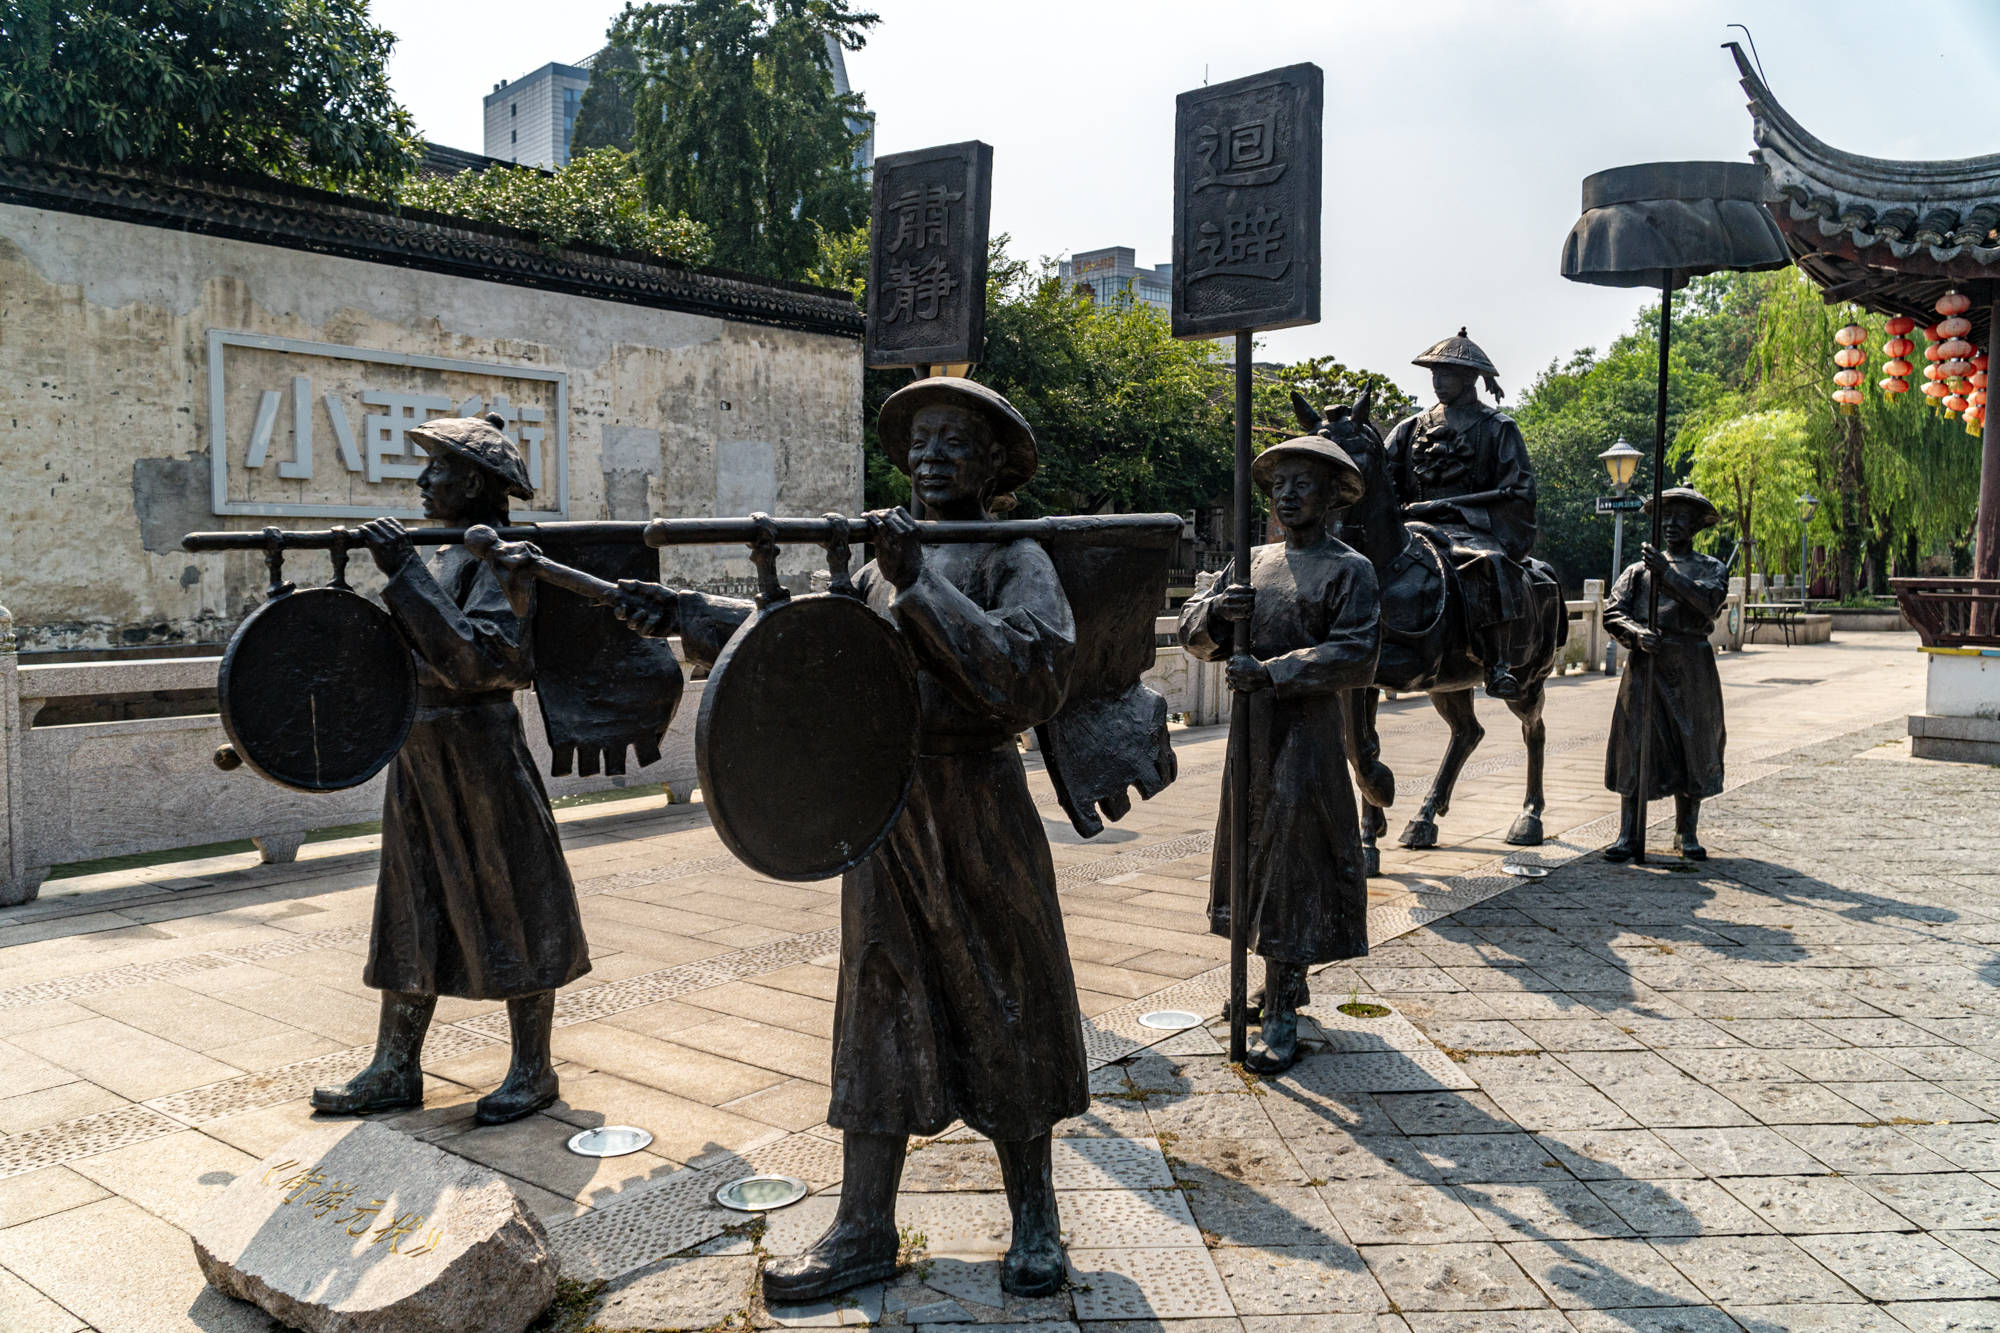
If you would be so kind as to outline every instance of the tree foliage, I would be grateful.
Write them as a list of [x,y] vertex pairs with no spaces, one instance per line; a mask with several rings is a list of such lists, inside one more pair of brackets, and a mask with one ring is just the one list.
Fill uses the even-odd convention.
[[[1810,489],[1822,502],[1811,528],[1812,544],[1824,550],[1833,588],[1843,598],[1883,585],[1892,566],[1909,570],[1941,551],[1957,559],[1965,550],[1976,504],[1980,447],[1959,422],[1934,411],[1914,393],[1895,400],[1870,387],[1857,414],[1841,415],[1831,400],[1835,330],[1850,321],[1864,324],[1871,363],[1879,368],[1885,321],[1849,306],[1825,302],[1819,289],[1797,270],[1702,277],[1676,297],[1669,398],[1670,484],[1691,474],[1727,515],[1718,540],[1755,536],[1759,572],[1798,572],[1797,492]],[[1591,497],[1607,484],[1594,456],[1620,435],[1651,454],[1658,308],[1655,304],[1601,358],[1588,348],[1537,378],[1518,415],[1539,475],[1541,554],[1557,563],[1569,586],[1609,568],[1611,522],[1591,513]],[[1740,507],[1705,486],[1732,489],[1747,468],[1759,469],[1758,500]],[[1650,485],[1644,465],[1634,486]]]
[[632,155],[607,146],[572,158],[568,164],[550,174],[530,167],[497,166],[444,178],[412,180],[401,192],[401,202],[407,206],[516,227],[535,233],[550,250],[579,244],[644,252],[690,266],[707,262],[713,243],[705,225],[648,206],[640,193]]
[[828,42],[859,50],[878,16],[851,8],[847,0],[666,0],[627,7],[611,29],[612,42],[631,47],[639,61],[634,100],[634,143],[647,196],[656,208],[704,221],[714,232],[716,264],[736,270],[787,279],[802,276],[816,261],[820,230],[847,231],[866,220],[869,194],[853,158],[863,136],[849,126],[867,114],[861,96],[835,92]]
[[412,119],[391,95],[385,65],[395,38],[369,22],[364,0],[0,0],[0,145],[9,155],[41,157],[86,166],[197,167],[255,173],[318,187],[377,191],[392,188],[413,169],[419,150]]
[[613,42],[600,50],[590,67],[591,78],[581,100],[571,139],[571,156],[609,146],[630,153],[634,148],[635,123],[634,108],[634,88],[640,60],[630,46]]
[[[1812,470],[1808,452],[1809,434],[1805,414],[1795,408],[1774,408],[1729,414],[1690,423],[1676,440],[1674,458],[1692,460],[1688,481],[1718,506],[1734,539],[1754,539],[1756,568],[1768,571],[1797,568],[1801,537],[1805,535],[1799,515],[1798,497],[1812,488]],[[1823,539],[1831,530],[1822,510],[1813,520]]]
[[1331,357],[1317,357],[1269,370],[1255,366],[1252,392],[1254,443],[1258,448],[1299,434],[1301,428],[1291,401],[1292,391],[1300,392],[1316,411],[1340,404],[1355,405],[1365,392],[1372,392],[1370,421],[1384,436],[1395,423],[1417,410],[1417,404],[1385,375],[1349,367]]
[[[1174,338],[1166,315],[1129,297],[1101,303],[1059,281],[1052,261],[1033,263],[1008,257],[1004,235],[993,242],[989,262],[985,350],[975,377],[1008,396],[1036,432],[1041,461],[1039,474],[1015,496],[1020,514],[1167,511],[1183,513],[1225,502],[1231,489],[1233,461],[1233,369],[1226,344]],[[1316,406],[1354,401],[1368,385],[1376,387],[1376,421],[1385,425],[1414,406],[1387,378],[1325,357],[1258,372],[1252,412],[1263,443],[1299,433],[1288,393],[1295,386]],[[866,493],[870,507],[907,503],[909,483],[881,453],[874,431],[881,401],[910,381],[907,371],[870,371],[865,379]],[[811,278],[822,285],[849,290],[864,305],[869,236],[866,227],[824,234]]]

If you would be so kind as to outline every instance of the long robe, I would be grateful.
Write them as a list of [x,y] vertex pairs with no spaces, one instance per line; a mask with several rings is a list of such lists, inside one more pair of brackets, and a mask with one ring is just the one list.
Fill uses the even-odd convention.
[[[1347,693],[1372,686],[1379,645],[1380,604],[1374,572],[1368,560],[1334,538],[1312,547],[1293,551],[1280,544],[1258,547],[1252,554],[1250,584],[1256,592],[1247,650],[1266,665],[1274,684],[1249,696],[1249,948],[1267,960],[1314,965],[1368,953],[1366,875],[1357,809],[1346,758]],[[1204,660],[1225,660],[1236,651],[1238,625],[1219,615],[1219,598],[1234,580],[1233,566],[1182,608],[1178,634],[1190,653]],[[1209,916],[1212,933],[1230,935],[1230,834],[1238,774],[1232,757],[1226,765],[1212,860]]]
[[[907,806],[875,855],[843,877],[841,958],[834,1024],[830,1125],[845,1131],[900,1135],[937,1133],[957,1118],[997,1141],[1033,1139],[1087,1107],[1089,1093],[1080,1015],[1048,843],[1015,742],[1016,735],[1056,714],[1063,702],[1075,642],[1071,611],[1049,556],[1036,542],[925,546],[923,574],[900,592],[870,563],[855,578],[866,603],[898,626],[917,657],[924,740]],[[750,604],[685,592],[678,601],[683,647],[690,657],[712,662]]]
[[532,682],[533,665],[526,614],[517,614],[491,567],[458,545],[441,548],[428,564],[413,558],[387,582],[382,598],[415,649],[420,702],[412,730],[389,772],[384,799],[382,853],[365,984],[381,989],[477,999],[513,998],[558,988],[590,970],[577,901],[545,789],[525,740],[512,692]]
[[1650,685],[1654,693],[1647,799],[1662,799],[1671,795],[1704,798],[1721,793],[1726,735],[1720,681],[1710,635],[1727,595],[1727,567],[1716,558],[1692,551],[1673,560],[1678,573],[1694,585],[1697,605],[1690,606],[1662,589],[1659,601],[1660,646],[1650,653],[1636,646],[1645,625],[1652,575],[1641,560],[1627,567],[1616,581],[1603,611],[1604,630],[1631,652],[1620,684],[1607,751],[1605,786],[1627,797],[1638,793],[1638,750],[1643,728],[1645,690]]

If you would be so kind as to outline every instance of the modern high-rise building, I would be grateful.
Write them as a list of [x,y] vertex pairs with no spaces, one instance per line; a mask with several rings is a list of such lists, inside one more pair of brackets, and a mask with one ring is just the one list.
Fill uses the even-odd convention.
[[550,63],[519,79],[498,83],[484,99],[485,154],[490,157],[551,170],[566,165],[582,96],[589,83],[595,54],[576,65]]
[[[871,179],[874,156],[874,117],[871,113],[861,118],[849,118],[846,123],[850,133],[864,136],[854,151],[853,165],[865,179]],[[847,95],[852,91],[844,60],[843,48],[832,36],[825,38],[835,90],[839,95]]]
[[1162,264],[1150,269],[1137,267],[1135,249],[1128,247],[1111,247],[1104,249],[1075,253],[1071,259],[1059,261],[1059,278],[1067,286],[1088,288],[1094,301],[1101,304],[1127,298],[1163,311],[1170,311],[1172,299],[1172,264]]

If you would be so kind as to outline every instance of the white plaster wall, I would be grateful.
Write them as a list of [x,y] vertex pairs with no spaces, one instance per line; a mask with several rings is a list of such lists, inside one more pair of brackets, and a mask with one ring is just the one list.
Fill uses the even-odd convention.
[[[186,556],[175,544],[184,531],[303,523],[211,515],[206,335],[211,328],[566,372],[571,519],[712,515],[719,495],[770,494],[776,513],[858,512],[862,503],[860,342],[856,338],[797,332],[26,207],[0,205],[0,513],[0,601],[13,610],[23,649],[221,640],[264,590],[260,555]],[[668,578],[721,587],[752,572],[738,551],[667,552]],[[324,556],[294,555],[286,573],[306,584],[328,577]],[[789,550],[785,569],[803,576],[813,552]]]

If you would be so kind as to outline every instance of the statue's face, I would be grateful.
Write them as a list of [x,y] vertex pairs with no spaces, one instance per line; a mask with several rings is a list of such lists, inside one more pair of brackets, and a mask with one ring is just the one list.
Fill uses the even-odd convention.
[[486,479],[481,469],[453,453],[441,449],[430,460],[417,478],[425,516],[450,523],[480,513],[487,502]]
[[1001,451],[986,420],[977,412],[961,406],[946,404],[923,407],[913,417],[908,458],[913,490],[927,505],[940,505],[980,497],[991,487],[1001,464]]
[[1433,389],[1439,403],[1451,403],[1460,398],[1476,382],[1476,372],[1461,366],[1440,365],[1432,368]]
[[1662,533],[1664,542],[1671,547],[1680,547],[1690,544],[1696,530],[1695,511],[1691,505],[1676,503],[1667,506],[1662,517]]
[[1289,529],[1322,524],[1331,505],[1334,490],[1332,477],[1327,466],[1308,459],[1293,458],[1280,460],[1273,468],[1268,492],[1273,510],[1281,523]]

